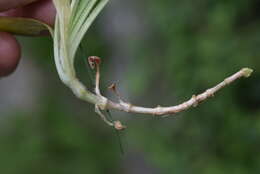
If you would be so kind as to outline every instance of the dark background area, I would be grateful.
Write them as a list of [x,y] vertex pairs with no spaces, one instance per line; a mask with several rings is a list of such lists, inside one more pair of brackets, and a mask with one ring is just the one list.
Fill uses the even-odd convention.
[[160,118],[137,114],[128,114],[112,111],[113,119],[119,119],[129,127],[124,132],[120,133],[124,154],[120,153],[120,147],[116,132],[105,124],[94,111],[94,107],[75,98],[70,90],[60,82],[54,64],[51,38],[46,37],[38,38],[18,37],[23,46],[23,59],[18,69],[13,75],[0,80],[0,174],[64,174],[68,173],[83,174],[123,173],[128,174],[167,174],[171,173],[184,174],[260,174],[260,75],[259,71],[260,23],[260,0],[201,0],[197,1],[187,0],[143,0],[112,0],[97,19],[87,34],[83,42],[83,50],[79,50],[76,65],[81,80],[91,88],[91,84],[84,59],[91,55],[101,56],[102,60],[102,91],[107,96],[114,97],[106,88],[113,82],[117,82],[119,91],[124,99],[132,103],[146,106],[167,105],[175,105],[216,84],[243,67],[249,67],[255,70],[251,78],[240,80],[219,92],[215,97],[197,107],[176,115],[165,118]]

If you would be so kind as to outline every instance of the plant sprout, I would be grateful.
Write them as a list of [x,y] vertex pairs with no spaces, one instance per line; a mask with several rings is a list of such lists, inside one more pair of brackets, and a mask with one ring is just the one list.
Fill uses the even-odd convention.
[[246,68],[242,69],[214,87],[207,90],[201,94],[192,96],[189,100],[181,104],[175,106],[165,107],[158,106],[154,108],[146,108],[133,105],[122,100],[116,89],[115,83],[109,87],[117,96],[119,102],[113,102],[102,95],[99,88],[100,78],[100,65],[101,61],[99,57],[95,56],[91,56],[88,60],[90,67],[96,71],[95,86],[94,92],[92,92],[85,87],[76,76],[74,64],[75,55],[82,40],[88,29],[109,0],[53,0],[57,13],[53,37],[54,43],[54,54],[56,67],[61,80],[64,84],[70,88],[77,97],[95,105],[95,110],[107,124],[114,127],[119,130],[125,128],[120,121],[114,121],[112,122],[107,119],[101,110],[113,109],[128,112],[155,115],[175,114],[197,105],[208,98],[214,96],[215,93],[227,85],[242,77],[249,77],[253,70]]
[[54,29],[38,21],[31,19],[18,18],[0,17],[0,30],[11,32],[16,34],[33,35],[37,35],[47,28],[50,32],[53,38],[54,46],[54,55],[56,67],[61,81],[72,90],[76,97],[90,103],[95,105],[95,110],[108,125],[112,126],[118,130],[124,129],[125,128],[120,121],[110,121],[102,111],[112,109],[127,112],[154,115],[162,115],[175,114],[188,109],[193,106],[194,107],[200,103],[213,96],[218,91],[241,77],[249,77],[254,70],[247,68],[243,68],[239,71],[226,79],[222,82],[215,86],[198,95],[194,95],[187,101],[175,106],[163,107],[159,105],[154,108],[147,108],[139,106],[136,106],[122,100],[116,89],[116,85],[112,84],[109,88],[114,92],[119,102],[114,102],[110,100],[102,95],[99,87],[100,81],[100,69],[101,59],[96,56],[91,56],[88,58],[88,62],[91,68],[95,70],[95,88],[93,92],[88,89],[77,77],[74,65],[74,61],[77,50],[84,36],[93,22],[108,2],[110,0],[53,0],[57,13]]

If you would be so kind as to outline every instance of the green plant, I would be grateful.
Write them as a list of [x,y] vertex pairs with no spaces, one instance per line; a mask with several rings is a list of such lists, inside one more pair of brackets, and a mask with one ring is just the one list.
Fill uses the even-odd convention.
[[[72,90],[75,95],[79,98],[95,105],[95,110],[108,125],[113,126],[117,129],[122,129],[125,127],[118,121],[109,121],[103,113],[102,110],[114,109],[127,112],[157,115],[174,114],[185,110],[200,103],[201,102],[212,96],[219,90],[236,80],[242,77],[249,77],[252,72],[252,70],[248,68],[244,68],[239,71],[214,87],[207,90],[201,94],[192,96],[191,99],[181,104],[175,106],[165,107],[158,106],[154,108],[146,108],[133,105],[122,100],[116,90],[116,86],[114,84],[109,88],[114,91],[118,98],[118,103],[112,101],[102,95],[99,88],[100,78],[100,65],[101,61],[99,57],[93,56],[89,57],[88,61],[91,66],[90,67],[96,70],[95,87],[94,93],[87,89],[81,81],[77,78],[74,63],[75,56],[78,48],[84,36],[95,19],[105,6],[109,0],[53,0],[55,6],[57,11],[56,20],[54,30],[49,27],[48,28],[52,34],[54,43],[54,54],[56,67],[61,81]],[[32,24],[38,24],[37,22],[32,20]]]
[[118,95],[119,103],[115,103],[101,95],[99,88],[100,73],[99,69],[100,63],[100,58],[93,56],[88,58],[92,68],[96,68],[96,80],[95,93],[90,92],[77,78],[74,67],[74,59],[76,52],[83,37],[96,17],[107,3],[108,0],[66,0],[54,0],[54,3],[57,10],[57,15],[54,33],[54,49],[56,66],[60,77],[64,84],[71,88],[75,95],[79,98],[95,105],[96,111],[110,126],[114,126],[118,129],[122,129],[123,127],[119,121],[113,122],[108,121],[101,110],[110,109],[115,109],[127,112],[131,112],[156,115],[173,114],[187,109],[192,106],[196,106],[197,104],[214,95],[214,93],[235,80],[241,77],[248,77],[252,73],[252,69],[244,68],[235,74],[214,87],[197,96],[193,95],[191,99],[179,105],[170,107],[163,107],[159,106],[155,108],[147,108],[135,106],[129,103],[122,101],[116,90],[116,86],[112,85],[110,88]]

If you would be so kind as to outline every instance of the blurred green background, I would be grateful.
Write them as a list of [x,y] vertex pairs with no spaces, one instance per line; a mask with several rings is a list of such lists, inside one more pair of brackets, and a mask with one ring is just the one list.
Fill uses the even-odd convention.
[[0,173],[7,174],[101,174],[105,173],[146,174],[231,174],[260,174],[260,73],[258,72],[260,64],[259,54],[260,40],[260,0],[201,0],[197,1],[187,0],[143,0],[112,0],[90,29],[83,43],[83,49],[79,51],[76,64],[80,78],[91,88],[91,84],[84,59],[93,54],[102,57],[102,92],[113,98],[112,94],[105,88],[114,82],[118,82],[118,87],[123,98],[133,103],[146,106],[167,105],[175,105],[212,86],[243,67],[249,67],[256,70],[251,78],[237,81],[217,94],[214,98],[209,100],[198,107],[174,116],[163,118],[117,112],[112,111],[113,118],[122,120],[129,128],[119,134],[125,154],[120,153],[120,146],[116,132],[105,124],[94,112],[93,106],[76,99],[70,91],[60,81],[54,65],[51,39],[47,37],[39,38],[18,37],[23,46],[23,59],[17,71],[12,76],[0,80]]

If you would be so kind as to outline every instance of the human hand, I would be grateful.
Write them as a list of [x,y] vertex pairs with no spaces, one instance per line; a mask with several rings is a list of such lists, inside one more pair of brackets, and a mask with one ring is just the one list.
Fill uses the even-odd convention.
[[[33,18],[39,20],[52,26],[54,22],[55,16],[55,9],[52,3],[52,0],[0,0],[0,16],[21,17],[29,18]],[[15,38],[12,34],[0,31],[0,76],[6,76],[13,72],[17,66],[19,62],[21,55],[21,49],[19,44]]]

